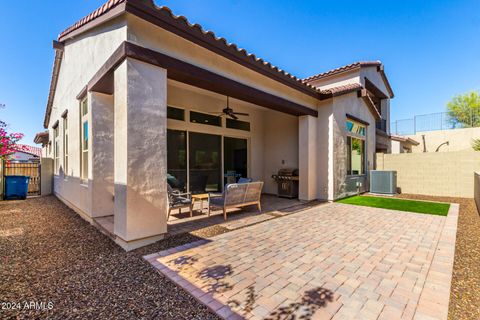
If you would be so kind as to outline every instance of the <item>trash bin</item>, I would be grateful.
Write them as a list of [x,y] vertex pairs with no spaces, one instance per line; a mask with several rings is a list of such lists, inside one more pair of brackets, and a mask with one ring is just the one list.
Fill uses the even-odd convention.
[[5,189],[4,198],[5,200],[14,199],[26,199],[28,192],[28,186],[30,178],[29,176],[5,176]]

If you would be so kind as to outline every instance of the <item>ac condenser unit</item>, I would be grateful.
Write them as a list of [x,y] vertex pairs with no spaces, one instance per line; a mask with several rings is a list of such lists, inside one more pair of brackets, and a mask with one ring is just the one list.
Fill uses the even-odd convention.
[[396,194],[397,186],[397,171],[393,171],[371,170],[370,173],[370,193],[391,194]]

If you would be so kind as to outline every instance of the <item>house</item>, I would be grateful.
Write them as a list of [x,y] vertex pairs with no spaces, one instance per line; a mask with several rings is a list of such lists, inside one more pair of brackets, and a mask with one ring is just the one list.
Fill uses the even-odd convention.
[[264,193],[276,193],[277,186],[271,176],[283,168],[299,168],[299,199],[304,200],[333,200],[368,189],[367,171],[374,168],[374,156],[377,149],[377,129],[389,136],[389,100],[394,96],[380,61],[356,63],[304,79],[300,79],[242,49],[196,24],[190,24],[183,16],[176,16],[166,7],[157,7],[152,1],[110,0],[100,8],[62,32],[53,44],[55,56],[44,126],[48,131],[48,142],[44,144],[48,156],[54,159],[54,194],[89,221],[98,217],[114,215],[114,232],[118,243],[128,250],[161,239],[167,231],[167,177],[179,188],[195,192],[220,191],[231,174],[265,181]]
[[391,152],[392,154],[405,153],[412,153],[412,148],[413,148],[420,145],[421,144],[417,141],[409,137],[397,135],[390,135],[391,143]]
[[8,155],[7,158],[8,161],[14,163],[38,162],[39,162],[42,155],[42,149],[38,147],[31,146],[27,145],[19,144],[16,147],[16,151],[13,153]]

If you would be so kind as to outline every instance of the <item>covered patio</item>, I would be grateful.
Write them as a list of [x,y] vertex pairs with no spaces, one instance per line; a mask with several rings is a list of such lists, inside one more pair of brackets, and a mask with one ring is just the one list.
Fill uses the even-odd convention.
[[[316,92],[310,91],[311,95],[304,95],[302,104],[285,99],[279,94],[257,89],[254,83],[248,85],[225,76],[138,45],[125,41],[112,55],[79,95],[79,99],[88,103],[93,111],[91,128],[92,154],[92,199],[91,206],[92,218],[112,234],[116,242],[128,250],[159,240],[168,233],[188,231],[202,225],[209,225],[218,218],[205,219],[202,215],[180,220],[174,215],[167,227],[167,183],[176,190],[193,194],[224,191],[224,186],[241,178],[264,182],[262,193],[276,194],[277,183],[270,177],[282,168],[299,169],[299,200],[315,200],[314,186],[308,174],[314,164],[310,159],[313,155],[315,147],[312,133],[318,113],[314,108]],[[262,198],[263,212],[271,212],[291,206],[290,202],[266,196]],[[230,116],[224,109],[232,109],[242,116]]]

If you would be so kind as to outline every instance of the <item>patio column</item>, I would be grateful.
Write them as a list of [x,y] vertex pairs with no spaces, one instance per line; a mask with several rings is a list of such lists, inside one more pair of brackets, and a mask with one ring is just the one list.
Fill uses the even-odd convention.
[[113,159],[114,155],[114,144],[113,140],[114,136],[114,100],[113,96],[96,92],[88,92],[88,100],[90,104],[91,116],[91,155],[91,177],[90,188],[91,214],[93,218],[98,217],[112,215],[114,214],[114,204],[113,200],[114,188],[114,183],[113,179],[114,171],[114,163]]
[[317,122],[317,118],[312,116],[300,116],[299,119],[299,200],[312,200],[316,199],[317,193]]
[[127,250],[133,249],[161,239],[167,231],[166,215],[167,211],[166,176],[167,159],[166,154],[166,134],[167,70],[129,58],[128,58],[117,67],[114,73],[114,103],[115,107],[114,126],[114,161],[115,201],[114,231],[118,243]]

